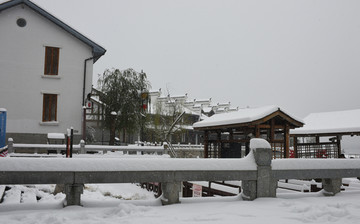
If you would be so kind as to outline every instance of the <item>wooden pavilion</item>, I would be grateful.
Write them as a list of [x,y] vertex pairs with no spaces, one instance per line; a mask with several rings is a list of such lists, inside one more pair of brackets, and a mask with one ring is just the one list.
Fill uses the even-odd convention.
[[356,135],[360,137],[360,109],[355,110],[340,111],[320,113],[313,113],[304,118],[306,124],[301,128],[290,131],[291,137],[294,137],[294,147],[295,157],[300,158],[337,158],[342,157],[341,141],[343,136],[347,135],[352,136]]
[[204,158],[241,158],[248,154],[250,150],[249,145],[251,138],[262,138],[267,140],[272,146],[274,158],[285,158],[289,157],[290,137],[288,130],[304,126],[303,121],[287,114],[278,107],[274,106],[268,106],[266,107],[240,109],[235,112],[219,114],[216,114],[202,121],[195,123],[193,126],[195,130],[204,131]]

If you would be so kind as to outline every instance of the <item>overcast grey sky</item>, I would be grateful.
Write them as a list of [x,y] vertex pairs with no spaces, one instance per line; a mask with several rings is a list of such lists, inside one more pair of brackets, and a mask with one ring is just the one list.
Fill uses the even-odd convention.
[[216,1],[206,0],[71,0],[32,0],[42,7],[105,48],[108,52],[94,65],[94,76],[108,68],[126,69],[131,67],[138,71],[145,70],[154,89],[162,88],[164,93],[168,90],[174,95],[187,93],[194,98],[212,98],[214,102],[231,102],[233,106],[245,107],[252,106],[276,105],[301,118],[312,112],[319,112],[360,108],[360,0],[323,0],[319,1],[291,0],[220,0]]

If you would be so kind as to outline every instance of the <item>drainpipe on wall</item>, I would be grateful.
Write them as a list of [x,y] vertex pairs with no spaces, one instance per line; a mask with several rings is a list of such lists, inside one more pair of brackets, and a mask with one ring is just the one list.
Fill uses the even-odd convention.
[[91,57],[89,58],[84,60],[84,70],[83,85],[83,93],[82,100],[83,98],[82,103],[82,105],[85,106],[85,93],[86,77],[86,69],[87,61],[92,60],[96,57]]
[[86,70],[86,66],[88,61],[91,60],[95,59],[97,57],[91,57],[84,60],[84,71],[83,84],[83,88],[82,105],[83,113],[82,126],[82,138],[85,142],[86,140],[86,110],[85,99],[85,95],[86,75],[87,71]]

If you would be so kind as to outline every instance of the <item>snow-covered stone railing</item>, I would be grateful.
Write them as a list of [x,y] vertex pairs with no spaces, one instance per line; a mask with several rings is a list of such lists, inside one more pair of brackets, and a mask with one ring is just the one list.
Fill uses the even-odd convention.
[[204,146],[202,145],[186,144],[172,144],[172,148],[173,146],[174,150],[178,150],[182,149],[187,150],[204,150]]
[[[84,141],[81,141],[80,144],[73,144],[73,151],[82,154],[84,154],[89,151],[101,151],[106,154],[109,151],[138,152],[139,153],[159,153],[161,154],[165,152],[165,148],[162,146],[143,146],[133,145],[125,146],[93,145],[86,145]],[[38,153],[38,150],[45,150],[47,151],[52,150],[56,150],[59,155],[62,150],[66,150],[66,145],[62,144],[24,144],[14,143],[12,138],[8,138],[8,152],[11,153],[16,152],[16,149],[22,149],[33,150],[34,153]]]
[[182,181],[221,181],[242,180],[242,199],[253,200],[259,197],[276,197],[277,179],[300,179],[323,178],[324,195],[334,195],[340,191],[341,177],[360,177],[360,160],[354,159],[282,159],[272,160],[272,152],[269,143],[261,139],[253,139],[250,144],[251,152],[247,157],[240,159],[194,159],[148,158],[144,159],[138,158],[128,159],[108,158],[5,158],[0,160],[0,185],[13,184],[65,184],[66,205],[80,205],[80,198],[85,183],[129,183],[162,182],[163,204],[169,204],[178,203]]

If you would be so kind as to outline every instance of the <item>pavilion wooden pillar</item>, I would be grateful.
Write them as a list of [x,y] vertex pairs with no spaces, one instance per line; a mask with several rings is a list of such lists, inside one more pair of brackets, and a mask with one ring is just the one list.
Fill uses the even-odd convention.
[[255,136],[256,138],[260,138],[260,129],[258,125],[256,125],[255,128]]
[[294,157],[297,158],[298,158],[298,153],[297,146],[298,140],[297,136],[293,136],[294,148]]
[[275,155],[276,145],[274,142],[275,142],[275,120],[273,119],[271,119],[270,126],[270,137],[269,135],[270,142],[269,142],[271,146],[272,150],[273,157]]
[[341,137],[339,134],[337,137],[337,142],[338,154],[338,158],[340,158],[341,152]]
[[249,154],[250,150],[250,139],[249,134],[251,133],[248,128],[245,128],[244,133],[246,142],[245,140],[245,156],[247,156]]
[[273,142],[274,142],[275,138],[275,123],[274,119],[271,120],[270,133],[270,141]]
[[290,149],[289,144],[290,146],[289,132],[289,128],[288,124],[286,124],[284,130],[284,151],[285,153],[284,158],[289,158]]
[[222,151],[221,144],[221,131],[218,131],[217,134],[217,158],[221,158]]
[[231,130],[233,129],[229,130],[229,141],[232,142],[233,142],[233,130]]
[[208,146],[209,135],[209,131],[205,131],[204,134],[204,158],[208,158],[208,148],[209,144]]

